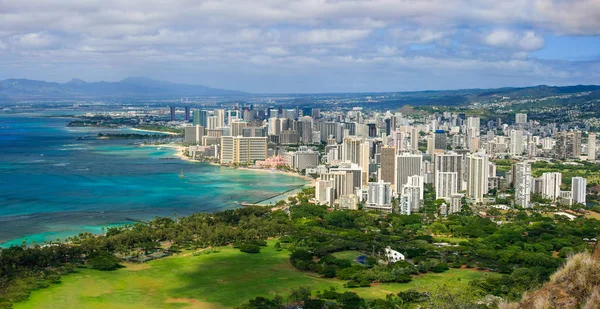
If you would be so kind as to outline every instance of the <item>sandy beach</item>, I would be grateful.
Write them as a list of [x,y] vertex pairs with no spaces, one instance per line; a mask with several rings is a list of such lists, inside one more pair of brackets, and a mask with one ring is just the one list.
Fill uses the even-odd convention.
[[144,144],[140,146],[147,147],[156,147],[169,148],[175,150],[174,155],[179,158],[186,161],[191,161],[198,162],[200,161],[194,160],[184,155],[184,150],[188,148],[187,147],[179,145],[171,144]]
[[[303,179],[308,182],[307,186],[314,186],[316,180],[310,177],[293,172],[287,171],[281,171],[274,169],[266,169],[243,167],[238,167],[234,169],[237,169],[258,172],[269,173],[275,173],[282,174],[287,176],[298,177]],[[195,162],[201,162],[216,166],[234,168],[229,166],[211,162],[207,162],[193,159],[183,154],[184,150],[188,148],[180,145],[170,144],[161,144],[157,145],[143,145],[146,146],[159,147],[170,148],[176,150],[175,155],[179,158],[186,161]]]
[[160,133],[162,134],[173,135],[178,135],[180,134],[172,132],[158,131],[154,130],[150,130],[135,128],[130,128],[130,130],[142,132]]
[[[301,178],[307,182],[304,186],[314,187],[316,180],[310,177],[293,172],[287,171],[281,171],[274,169],[262,169],[258,168],[238,167],[236,168],[212,162],[208,162],[191,159],[191,158],[184,155],[184,150],[188,148],[180,145],[170,144],[161,144],[157,145],[144,145],[142,146],[160,147],[169,148],[174,150],[174,155],[182,160],[193,162],[199,162],[205,163],[216,166],[237,169],[248,171],[258,172],[265,173],[273,173],[282,174],[288,176]],[[268,200],[287,200],[288,197],[297,195],[299,189],[292,190],[292,192],[285,192],[277,196],[271,198]],[[269,206],[266,203],[265,206]]]

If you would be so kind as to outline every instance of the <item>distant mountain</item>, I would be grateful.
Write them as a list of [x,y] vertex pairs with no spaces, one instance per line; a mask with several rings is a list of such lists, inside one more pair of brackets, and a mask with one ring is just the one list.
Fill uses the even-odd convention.
[[9,79],[0,81],[0,99],[66,99],[89,98],[150,97],[157,98],[195,96],[242,96],[247,94],[239,91],[212,88],[201,85],[197,85],[181,84],[155,80],[143,77],[130,77],[117,82],[86,82],[80,79],[73,79],[66,83],[60,83],[23,79]]

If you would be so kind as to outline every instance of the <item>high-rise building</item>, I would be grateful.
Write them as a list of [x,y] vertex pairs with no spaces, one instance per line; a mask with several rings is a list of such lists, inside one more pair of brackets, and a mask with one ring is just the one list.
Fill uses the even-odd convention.
[[523,132],[520,130],[511,130],[510,133],[510,154],[514,156],[518,156],[522,155],[523,149]]
[[393,196],[391,183],[387,182],[380,181],[378,182],[368,182],[367,201],[367,208],[382,210],[391,211],[392,209],[392,198]]
[[441,172],[437,171],[435,179],[435,185],[436,199],[446,199],[451,198],[451,196],[457,192],[458,172]]
[[194,125],[196,126],[188,126],[184,128],[184,143],[192,145],[196,145],[200,144],[202,140],[202,136],[204,135],[204,129],[203,127],[199,125]]
[[389,147],[385,146],[381,148],[381,155],[380,160],[381,158],[380,169],[380,175],[379,180],[384,182],[388,182],[393,185],[395,181],[395,173],[396,167],[395,169],[396,156],[397,150],[396,152],[396,147]]
[[542,179],[542,197],[548,199],[555,201],[560,195],[560,189],[562,182],[562,174],[559,172],[549,172],[547,173],[543,173],[541,177]]
[[258,160],[265,160],[267,156],[267,137],[253,137],[231,136],[221,136],[221,163],[237,163],[239,164],[252,163]]
[[342,146],[342,160],[356,164],[360,164],[360,158],[361,144],[364,139],[357,137],[348,137],[344,138]]
[[581,131],[571,131],[567,132],[563,131],[556,134],[556,154],[557,158],[562,159],[577,157],[581,156],[581,146],[582,136]]
[[597,160],[596,159],[596,134],[594,133],[589,133],[588,136],[588,144],[587,148],[588,154],[588,160],[593,161]]
[[263,126],[259,127],[248,127],[248,126],[242,128],[242,136],[247,137],[266,137],[268,136],[267,132],[267,128]]
[[281,130],[281,124],[278,118],[275,118],[273,117],[268,119],[268,134],[271,135],[279,135],[279,134]]
[[353,178],[353,183],[354,189],[358,189],[361,188],[363,181],[363,171],[361,167],[359,165],[355,164],[351,164],[350,166],[345,166],[334,168],[330,168],[329,172],[346,172],[351,173],[351,174]]
[[436,130],[434,136],[435,141],[434,145],[434,149],[445,150],[447,149],[447,139],[446,132],[443,130]]
[[299,118],[298,122],[298,126],[297,130],[301,137],[301,142],[305,144],[310,144],[312,143],[313,127],[313,121],[312,117],[308,116],[304,116]]
[[404,153],[396,156],[395,173],[395,182],[394,180],[395,188],[395,192],[400,193],[402,188],[408,181],[408,177],[416,175],[421,177],[422,173],[422,154],[408,154]]
[[371,137],[376,137],[377,135],[377,127],[375,123],[369,123],[368,125],[367,123],[368,129],[368,136]]
[[319,124],[319,129],[321,133],[321,141],[326,143],[328,139],[331,135],[338,142],[336,143],[341,143],[343,139],[343,133],[342,126],[340,123],[336,122],[322,122],[320,123]]
[[354,177],[352,172],[342,171],[331,171],[320,175],[320,180],[331,181],[331,186],[333,189],[333,200],[337,200],[340,196],[353,194],[355,185],[354,182]]
[[409,202],[410,211],[411,213],[416,212],[420,210],[422,205],[420,196],[422,191],[421,192],[421,187],[408,184],[405,184],[402,188],[402,190],[400,196],[408,196],[410,197]]
[[[334,181],[332,180],[326,180],[320,179],[315,182],[315,198],[319,204],[326,204],[331,207],[333,205],[334,199],[327,194],[329,188],[333,188],[334,186]],[[330,192],[333,193],[332,189]]]
[[514,171],[515,175],[514,177],[515,199],[515,204],[516,204],[524,208],[530,208],[531,192],[532,184],[531,165],[522,161],[521,163],[515,164]]
[[572,191],[571,189],[573,203],[579,203],[585,205],[586,203],[586,189],[587,181],[585,178],[581,177],[572,177]]
[[296,131],[290,130],[282,130],[279,134],[279,143],[282,145],[292,145],[299,144],[300,142],[300,133],[299,135]]
[[185,121],[188,122],[190,121],[190,106],[186,106],[184,107],[185,111]]
[[464,179],[463,174],[464,174],[463,163],[463,155],[453,152],[442,154],[435,154],[433,158],[434,168],[434,176],[438,172],[457,172],[457,179],[455,192],[463,191],[463,183]]
[[[194,110],[193,113],[193,125],[202,125],[200,119],[201,115],[201,111],[199,110]],[[204,125],[206,125],[205,122]]]
[[220,128],[225,127],[225,110],[223,109],[217,109],[215,110],[214,111],[214,115],[216,118],[216,128]]
[[208,125],[208,118],[210,114],[209,111],[205,110],[200,110],[198,111],[199,115],[199,124],[204,127],[206,128]]
[[483,202],[484,195],[488,194],[488,183],[489,171],[488,156],[485,154],[479,153],[468,155],[466,159],[467,163],[467,196],[473,199],[478,203]]
[[409,215],[411,214],[412,204],[411,195],[412,194],[409,193],[405,194],[401,194],[399,197],[398,210],[397,212],[403,215]]
[[243,128],[247,126],[248,124],[247,122],[241,121],[232,121],[230,127],[231,125],[231,135],[234,136],[243,136]]
[[398,131],[408,134],[408,149],[413,150],[418,150],[419,133],[418,129],[414,126],[400,126]]
[[515,118],[515,123],[518,124],[523,124],[527,123],[527,114],[525,113],[516,113]]
[[300,147],[300,149],[293,154],[292,159],[292,167],[297,170],[301,171],[309,168],[313,168],[319,166],[319,152],[311,150],[305,147]]
[[176,107],[174,106],[170,106],[170,121],[175,121],[176,119]]

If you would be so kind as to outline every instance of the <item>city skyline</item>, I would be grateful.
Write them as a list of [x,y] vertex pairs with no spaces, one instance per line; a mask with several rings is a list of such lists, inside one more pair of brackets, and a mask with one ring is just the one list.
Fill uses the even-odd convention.
[[0,33],[0,64],[5,69],[0,74],[0,79],[23,78],[62,82],[77,78],[89,81],[115,81],[130,76],[142,76],[174,82],[259,93],[381,92],[392,91],[437,90],[467,88],[492,88],[510,86],[597,84],[600,76],[600,55],[595,47],[600,46],[600,3],[593,1],[537,1],[483,2],[457,1],[453,2],[379,1],[326,2],[322,1],[284,2],[205,2],[201,4],[144,2],[108,3],[34,2],[29,4],[2,2]]

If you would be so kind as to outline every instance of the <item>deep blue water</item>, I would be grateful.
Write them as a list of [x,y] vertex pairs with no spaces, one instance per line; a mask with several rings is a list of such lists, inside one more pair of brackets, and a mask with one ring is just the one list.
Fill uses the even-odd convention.
[[[182,215],[198,212],[209,212],[239,207],[240,202],[255,202],[304,185],[304,180],[284,175],[238,170],[179,160],[163,160],[159,158],[174,157],[174,150],[154,147],[137,147],[131,144],[133,140],[76,140],[82,136],[91,136],[112,130],[100,128],[70,128],[65,126],[71,119],[12,115],[0,115],[0,245],[21,244],[22,240],[41,242],[63,238],[85,231],[100,232],[103,226],[115,224],[130,223],[134,220],[145,220],[160,216]],[[186,177],[178,178],[182,169]]]

